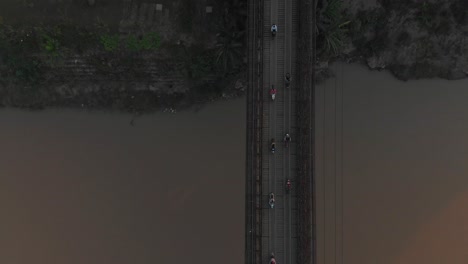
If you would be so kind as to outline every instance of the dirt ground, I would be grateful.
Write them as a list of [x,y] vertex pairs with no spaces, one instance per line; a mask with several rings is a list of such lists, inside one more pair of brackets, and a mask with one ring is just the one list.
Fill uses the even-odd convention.
[[87,0],[2,0],[0,3],[0,15],[3,19],[3,22],[14,25],[19,24],[35,25],[41,23],[48,24],[56,22],[60,20],[67,19],[78,25],[94,25],[98,17],[104,22],[110,25],[118,26],[120,20],[122,16],[123,1],[98,0],[93,7],[89,6]]
[[[99,39],[93,40],[92,47],[84,52],[74,54],[75,50],[61,52],[59,62],[47,67],[52,68],[45,74],[47,81],[39,91],[28,90],[18,96],[16,89],[1,88],[3,105],[25,107],[68,106],[79,105],[86,107],[107,108],[116,106],[120,109],[134,108],[139,94],[147,101],[137,104],[151,110],[158,104],[171,104],[176,101],[210,101],[217,97],[228,98],[223,90],[236,86],[234,93],[243,92],[242,86],[237,87],[245,76],[237,72],[221,79],[211,71],[194,81],[190,72],[199,72],[206,68],[206,62],[200,59],[205,50],[212,50],[217,42],[217,33],[231,0],[94,0],[94,4],[90,5],[87,0],[1,0],[0,5],[0,24],[10,25],[19,28],[23,26],[37,26],[41,28],[50,28],[56,25],[69,24],[87,28],[96,33],[98,37],[102,35],[100,28],[108,28],[112,34],[119,34],[122,40],[130,36],[140,38],[147,33],[156,32],[161,39],[161,47],[151,52],[135,53],[120,50],[112,53],[103,52]],[[119,66],[127,66],[132,70],[123,72],[131,75],[119,73]],[[182,64],[192,65],[189,71]],[[103,67],[108,69],[103,73],[98,70]],[[41,93],[40,99],[36,93]],[[213,84],[215,78],[217,83]]]
[[[192,43],[196,41],[203,41],[208,45],[214,38],[214,29],[213,22],[222,17],[222,9],[219,1],[201,0],[188,0],[96,0],[94,5],[90,6],[87,0],[1,0],[0,5],[0,23],[15,25],[37,25],[42,24],[49,25],[66,20],[76,25],[88,27],[103,24],[107,25],[111,31],[125,34],[134,31],[156,30],[166,41],[173,40],[177,42],[180,38],[186,43]],[[207,12],[207,7],[209,11],[211,6],[211,12]]]

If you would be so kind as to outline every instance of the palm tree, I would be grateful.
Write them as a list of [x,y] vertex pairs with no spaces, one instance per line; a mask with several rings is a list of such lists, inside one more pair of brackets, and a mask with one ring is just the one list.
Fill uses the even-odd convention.
[[341,9],[342,0],[324,0],[321,2],[322,6],[317,13],[316,33],[318,36],[319,45],[325,52],[330,53],[337,55],[341,49],[343,45],[343,40],[345,37],[348,30],[345,26],[351,22],[349,21],[345,21],[341,13],[342,7]]
[[217,35],[218,41],[216,45],[216,60],[217,65],[221,66],[224,73],[231,70],[237,66],[242,63],[243,55],[243,39],[246,31],[237,32],[224,29],[219,33]]
[[222,67],[223,72],[226,73],[230,70],[235,68],[241,64],[244,56],[245,30],[239,23],[236,23],[235,19],[231,16],[225,16],[218,26],[217,42],[216,47],[216,52],[215,61],[217,65]]
[[321,33],[322,38],[320,38],[322,47],[324,47],[326,52],[330,52],[335,55],[337,55],[343,46],[344,44],[343,39],[344,41],[345,35],[348,30],[348,29],[344,27],[351,22],[347,21],[340,24],[336,23],[335,21],[332,25],[328,26],[326,30]]

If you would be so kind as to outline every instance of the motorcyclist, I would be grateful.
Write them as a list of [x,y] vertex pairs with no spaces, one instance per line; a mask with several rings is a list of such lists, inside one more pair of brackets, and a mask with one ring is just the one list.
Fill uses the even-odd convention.
[[287,72],[285,78],[286,88],[288,88],[290,84],[290,74],[288,73]]
[[271,150],[274,151],[275,151],[275,148],[276,144],[274,138],[272,138],[271,141]]
[[277,27],[276,24],[273,24],[271,28],[271,31],[273,35],[275,35],[277,31]]
[[270,90],[270,94],[272,97],[273,100],[275,95],[276,95],[277,91],[272,84],[272,88]]
[[276,264],[276,262],[275,258],[274,253],[271,253],[270,262],[270,264]]
[[287,133],[284,138],[285,147],[288,148],[289,144],[291,140],[291,138],[289,134]]
[[271,208],[274,208],[275,199],[274,198],[274,193],[272,193],[274,192],[270,193],[269,200],[269,204]]
[[290,190],[291,188],[291,182],[289,178],[286,183],[287,189]]

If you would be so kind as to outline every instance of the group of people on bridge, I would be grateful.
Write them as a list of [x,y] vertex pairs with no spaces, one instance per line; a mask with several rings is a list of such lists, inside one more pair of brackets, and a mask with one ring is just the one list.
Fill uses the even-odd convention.
[[[274,101],[276,96],[277,91],[278,90],[274,88],[274,85],[272,85],[270,90],[270,94],[271,96],[273,101]],[[290,83],[291,79],[291,77],[289,73],[286,73],[285,78],[285,87],[288,88],[289,88]],[[277,32],[278,28],[276,24],[273,24],[271,27],[272,36],[275,37]]]
[[[285,142],[285,147],[288,148],[289,144],[291,141],[291,137],[288,132],[287,134],[286,132],[286,134],[283,139],[284,144]],[[276,142],[274,138],[272,138],[271,141],[271,152],[274,153],[275,153],[276,147]]]
[[[275,196],[273,192],[272,191],[269,195],[269,204],[271,209],[273,209],[275,204]],[[285,74],[285,88],[289,88],[291,80],[291,77],[289,72]],[[291,141],[291,136],[287,133],[286,133],[283,139],[286,148],[288,148],[289,144]],[[270,94],[273,101],[275,100],[277,89],[275,89],[274,85],[271,85]],[[276,24],[271,25],[271,31],[273,39],[275,37],[278,30],[278,28]],[[276,149],[276,145],[275,138],[271,138],[271,151],[274,155]],[[286,185],[286,191],[288,194],[291,188],[291,180],[287,178]],[[273,252],[270,257],[270,264],[276,264],[276,260]]]
[[[273,86],[275,85],[271,85],[270,94],[272,98],[273,102],[275,99],[275,95],[276,97],[277,89]],[[290,80],[290,74],[288,73],[286,73],[285,78],[285,87],[288,88],[289,88],[290,82],[291,78]]]

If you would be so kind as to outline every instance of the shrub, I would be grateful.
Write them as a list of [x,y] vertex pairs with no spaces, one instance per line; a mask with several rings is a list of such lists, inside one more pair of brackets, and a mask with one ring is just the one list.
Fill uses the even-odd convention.
[[117,50],[117,49],[119,46],[119,36],[117,35],[110,35],[106,34],[100,37],[100,41],[106,51],[110,51],[111,52]]
[[416,19],[419,21],[420,27],[430,29],[433,27],[434,18],[436,18],[440,9],[440,4],[436,4],[425,1],[420,5],[419,10],[417,13],[417,15]]
[[454,17],[454,18],[458,25],[463,25],[467,23],[468,19],[468,1],[464,0],[453,0],[450,5],[450,9]]
[[410,34],[406,31],[403,31],[398,35],[397,40],[397,44],[400,45],[405,45],[410,43],[411,39],[411,38]]
[[195,79],[202,79],[202,78],[207,76],[212,72],[213,66],[213,58],[207,54],[201,54],[203,55],[199,55],[192,58],[192,62],[189,67],[190,67],[190,77],[194,78]]
[[59,43],[58,40],[48,35],[44,34],[42,36],[44,44],[43,43],[43,47],[46,51],[50,53],[56,53],[59,47]]
[[126,48],[130,50],[131,51],[152,50],[159,48],[161,43],[160,38],[158,34],[154,32],[152,32],[143,36],[141,40],[139,40],[134,36],[129,36],[126,40]]
[[140,44],[138,40],[135,36],[129,36],[126,40],[126,47],[131,51],[140,51],[141,49]]
[[59,42],[62,47],[66,47],[81,53],[91,48],[95,48],[97,40],[95,33],[87,30],[86,28],[79,27],[75,25],[67,24],[61,24],[60,27],[61,34],[57,37]]
[[179,22],[179,26],[181,31],[185,33],[191,33],[193,28],[193,26],[196,16],[196,1],[190,0],[183,0],[183,2],[179,10],[179,15],[177,19]]
[[358,11],[357,15],[356,16],[358,20],[359,20],[363,31],[370,30],[376,30],[386,26],[387,18],[385,12],[386,11],[381,8],[377,8],[375,9],[363,11],[363,10]]
[[440,16],[440,20],[438,24],[434,27],[433,28],[435,34],[446,35],[450,33],[451,29],[451,23],[450,19],[445,16]]
[[152,32],[145,35],[140,42],[141,48],[145,50],[150,50],[159,48],[160,44],[160,38],[158,34],[154,32]]
[[15,81],[20,82],[31,84],[34,84],[38,83],[41,77],[41,64],[39,61],[26,58],[10,57],[7,62],[10,68],[13,75]]
[[320,9],[319,16],[320,18],[316,26],[317,33],[319,31],[318,38],[318,42],[319,50],[329,55],[338,55],[344,45],[344,40],[347,36],[349,30],[347,26],[350,24],[350,20],[346,21],[342,14],[342,0],[330,0],[325,7]]
[[407,10],[415,5],[414,4],[412,1],[404,0],[379,0],[380,4],[386,9],[384,10],[394,10],[396,9]]

